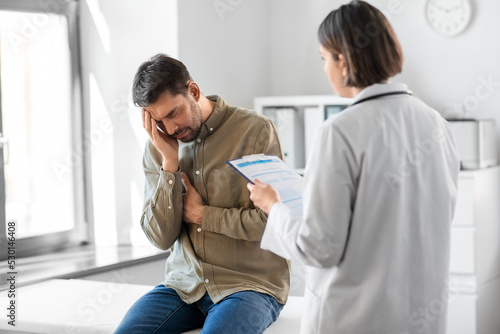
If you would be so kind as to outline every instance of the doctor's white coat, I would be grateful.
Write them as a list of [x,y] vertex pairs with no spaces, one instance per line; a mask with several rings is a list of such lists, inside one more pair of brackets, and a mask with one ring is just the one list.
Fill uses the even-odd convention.
[[[379,97],[352,106],[323,123],[316,136],[314,147],[307,163],[304,180],[304,211],[302,217],[293,217],[283,203],[274,204],[269,216],[261,247],[289,259],[299,261],[307,265],[306,304],[301,324],[301,333],[356,334],[445,334],[448,294],[449,243],[450,227],[454,212],[459,164],[453,137],[446,122],[440,114],[415,97],[406,94]],[[408,90],[405,84],[376,84],[365,89],[356,96],[354,102],[375,95]]]

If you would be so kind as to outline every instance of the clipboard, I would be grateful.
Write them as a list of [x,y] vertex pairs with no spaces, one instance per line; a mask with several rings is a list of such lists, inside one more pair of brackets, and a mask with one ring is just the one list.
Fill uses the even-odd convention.
[[276,155],[254,154],[256,155],[248,155],[241,158],[226,161],[227,164],[233,168],[249,182],[253,184],[255,179],[259,179],[262,182],[272,185],[278,192],[283,203],[289,207],[294,214],[302,214],[303,177],[299,174]]

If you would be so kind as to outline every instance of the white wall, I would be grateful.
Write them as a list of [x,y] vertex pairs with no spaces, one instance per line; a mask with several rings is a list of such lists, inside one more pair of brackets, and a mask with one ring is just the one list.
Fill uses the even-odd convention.
[[346,1],[320,1],[314,0],[310,1],[296,0],[272,0],[271,46],[271,70],[270,74],[271,88],[269,95],[317,95],[332,94],[332,88],[323,71],[323,64],[318,51],[317,30],[321,22],[331,10]]
[[[495,39],[500,32],[500,20],[496,17],[500,10],[500,2],[492,0],[472,0],[474,11],[472,22],[464,32],[454,37],[443,37],[436,33],[427,25],[425,17],[425,1],[409,0],[367,0],[387,15],[401,42],[405,57],[403,73],[395,77],[393,82],[406,82],[415,94],[446,117],[451,116],[453,111],[461,117],[492,118],[497,121],[497,143],[500,131],[500,46]],[[268,35],[270,47],[270,70],[268,74],[261,74],[261,80],[270,82],[268,95],[332,94],[332,89],[323,72],[322,63],[318,54],[317,28],[329,11],[349,1],[345,0],[272,0],[270,4],[270,31]]]
[[[271,1],[225,0],[210,1],[184,0],[179,3],[179,57],[187,64],[196,80],[200,82],[206,93],[219,93],[232,103],[250,107],[249,102],[255,96],[270,95],[331,94],[332,90],[323,72],[322,63],[318,54],[317,29],[323,18],[333,9],[350,1],[346,0],[275,0]],[[500,43],[495,43],[494,36],[500,32],[500,22],[495,16],[500,10],[500,3],[493,0],[473,1],[475,12],[472,22],[467,30],[458,36],[449,38],[438,35],[427,25],[424,13],[425,1],[409,0],[369,0],[389,17],[402,44],[405,55],[404,73],[393,80],[407,82],[415,94],[443,113],[456,104],[464,104],[470,115],[476,117],[497,117],[495,110],[500,98],[500,87],[492,86],[494,90],[488,98],[477,101],[474,97],[478,88],[481,94],[487,92],[481,87],[482,79],[500,82]],[[218,9],[218,3],[228,6]]]
[[149,244],[139,225],[144,185],[142,166],[142,156],[147,134],[143,129],[139,109],[131,105],[131,88],[133,77],[139,65],[158,52],[168,53],[177,57],[177,14],[176,1],[172,0],[115,1],[109,0],[87,0],[81,2],[80,21],[84,103],[84,111],[89,121],[88,127],[92,134],[92,189],[96,243],[101,244]]
[[[424,13],[425,1],[407,0],[368,0],[374,5],[384,11],[389,18],[401,42],[405,56],[404,71],[393,80],[406,82],[415,93],[433,107],[444,113],[457,104],[463,104],[469,116],[481,118],[495,118],[500,125],[500,117],[497,111],[500,104],[500,44],[494,39],[500,32],[500,20],[496,17],[500,10],[500,2],[492,0],[479,1],[473,0],[475,14],[469,28],[458,36],[449,38],[438,35],[427,25]],[[309,1],[293,0],[272,0],[272,14],[271,83],[271,94],[276,95],[301,94],[329,94],[331,90],[323,72],[317,51],[316,31],[321,21],[331,9],[350,1],[314,0]],[[497,84],[487,88],[481,80],[492,81]],[[480,99],[474,98],[478,89],[480,97],[490,94],[487,98]]]
[[[81,15],[85,110],[90,116],[90,128],[94,134],[92,159],[95,224],[101,243],[115,243],[144,242],[145,237],[137,225],[142,204],[143,180],[141,161],[146,134],[142,128],[138,110],[129,105],[132,78],[139,64],[157,52],[164,52],[177,57],[185,63],[205,94],[219,94],[230,104],[253,108],[253,97],[275,95],[332,94],[332,89],[323,72],[316,35],[317,28],[329,11],[348,1],[344,0],[155,0],[137,1],[87,0],[82,2]],[[405,55],[404,72],[393,80],[408,83],[415,94],[442,113],[458,104],[464,104],[472,117],[495,118],[500,129],[500,117],[497,109],[500,104],[500,45],[497,41],[500,30],[500,21],[496,17],[500,10],[500,2],[492,0],[473,0],[475,11],[474,18],[468,29],[459,36],[447,38],[434,33],[426,23],[424,14],[425,0],[368,0],[387,13],[402,44]],[[494,81],[488,86],[481,82]]]
[[[421,97],[429,104],[440,111],[445,111],[455,104],[465,104],[470,116],[479,118],[494,117],[500,123],[498,109],[500,105],[500,43],[496,42],[496,37],[500,32],[500,22],[496,14],[500,12],[500,2],[493,0],[473,1],[475,14],[472,21],[467,30],[455,37],[447,38],[434,33],[426,23],[424,15],[424,1],[407,1],[401,7],[401,13],[392,15],[391,20],[402,43],[406,59],[403,74],[397,79],[408,83],[417,95]],[[480,101],[476,108],[473,103],[477,88],[482,85],[480,79],[490,77],[498,83],[490,97]],[[488,92],[480,88],[479,96]],[[372,1],[378,5],[385,1]]]
[[270,0],[183,0],[178,2],[179,20],[179,59],[184,62],[195,81],[199,83],[204,95],[216,94],[221,96],[230,104],[249,108],[253,108],[253,96],[269,95],[269,85],[268,74],[270,70],[269,53],[269,29],[270,23],[269,6]]

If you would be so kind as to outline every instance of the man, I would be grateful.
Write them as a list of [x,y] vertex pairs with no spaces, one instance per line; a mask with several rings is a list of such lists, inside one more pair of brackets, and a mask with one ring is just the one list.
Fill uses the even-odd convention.
[[272,154],[283,157],[276,128],[267,118],[246,110],[228,105],[218,96],[204,96],[199,87],[192,79],[183,63],[160,53],[140,66],[134,78],[133,89],[134,103],[142,108],[143,125],[150,137],[145,150],[143,162],[146,178],[144,210],[141,219],[141,225],[149,240],[158,248],[172,250],[166,264],[166,280],[142,297],[131,307],[115,333],[179,333],[203,326],[203,333],[262,333],[277,317],[287,299],[289,288],[289,263],[282,258],[260,248],[260,243],[268,215],[251,204],[245,179],[224,162],[250,154]]

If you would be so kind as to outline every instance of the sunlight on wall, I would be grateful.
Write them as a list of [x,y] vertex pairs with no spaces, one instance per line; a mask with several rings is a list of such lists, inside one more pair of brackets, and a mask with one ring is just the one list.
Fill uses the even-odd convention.
[[96,145],[92,145],[92,184],[94,237],[97,245],[121,244],[150,245],[140,226],[140,217],[143,205],[144,175],[142,168],[142,156],[148,135],[142,126],[140,109],[132,105],[131,89],[134,75],[139,65],[157,53],[166,53],[177,58],[178,52],[178,37],[177,0],[148,0],[144,1],[128,0],[120,1],[119,5],[114,0],[84,0],[80,11],[82,64],[84,95],[84,113],[90,116],[91,125],[89,130],[94,133]]
[[99,4],[99,0],[87,0],[87,5],[89,9],[94,23],[101,41],[103,47],[106,53],[110,53],[111,49],[111,44],[110,31],[108,23],[100,8]]
[[113,150],[114,145],[112,135],[113,129],[101,91],[96,79],[93,73],[89,73],[90,107],[92,111],[90,131],[90,135],[92,146],[92,182],[94,209],[94,221],[99,222],[95,227],[95,240],[98,245],[109,245],[116,244],[116,221],[115,212],[116,198],[114,189],[115,175],[114,155]]

